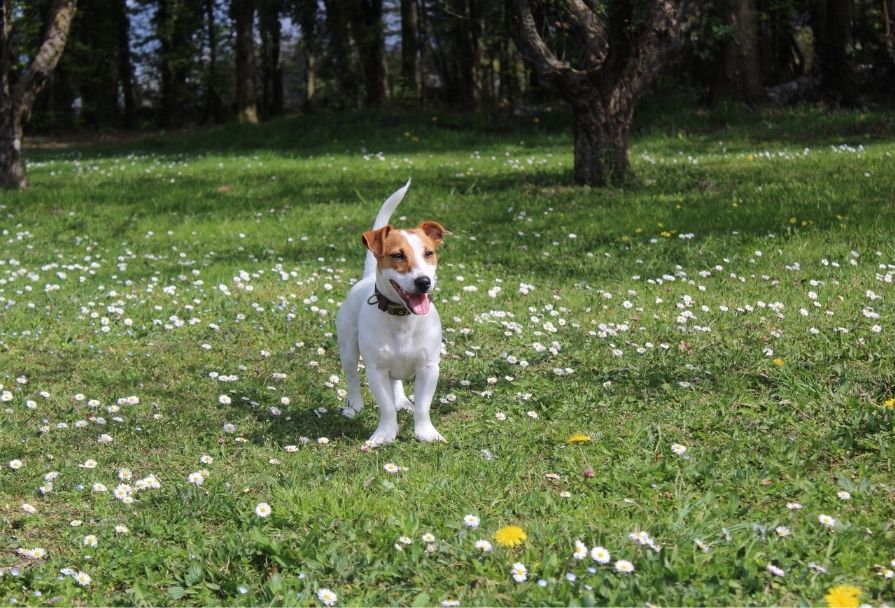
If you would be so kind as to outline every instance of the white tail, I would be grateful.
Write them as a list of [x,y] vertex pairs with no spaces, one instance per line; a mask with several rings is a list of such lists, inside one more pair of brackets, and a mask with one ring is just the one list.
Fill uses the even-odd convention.
[[[388,224],[392,214],[404,197],[411,183],[411,179],[408,179],[407,183],[402,187],[396,191],[389,197],[385,201],[380,208],[373,223],[372,229],[376,230],[383,227]],[[364,268],[364,277],[369,276],[374,274],[376,269],[376,260],[371,251],[367,251]]]

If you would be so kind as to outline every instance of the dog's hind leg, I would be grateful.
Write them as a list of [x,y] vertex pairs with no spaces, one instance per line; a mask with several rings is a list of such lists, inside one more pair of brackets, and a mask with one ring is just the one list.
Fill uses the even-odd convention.
[[414,407],[413,403],[409,400],[405,394],[402,381],[398,380],[393,381],[393,390],[395,406],[397,410],[404,410],[413,411]]

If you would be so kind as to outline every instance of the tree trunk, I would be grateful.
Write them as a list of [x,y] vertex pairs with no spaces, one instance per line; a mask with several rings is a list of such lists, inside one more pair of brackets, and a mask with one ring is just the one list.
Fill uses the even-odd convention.
[[76,8],[76,0],[56,0],[53,5],[48,27],[38,51],[28,69],[12,84],[11,73],[14,58],[10,40],[13,30],[13,13],[11,0],[0,0],[0,188],[13,189],[27,188],[28,183],[24,160],[21,155],[23,136],[23,126],[28,118],[36,96],[46,83],[57,64],[63,52]]
[[715,77],[712,84],[712,101],[724,98],[740,99],[749,103],[757,102],[765,97],[760,71],[760,54],[758,40],[758,30],[754,0],[715,0],[715,6],[727,25],[731,28],[732,34],[725,43],[718,61]]
[[383,0],[361,0],[360,9],[354,22],[355,30],[355,37],[358,42],[361,52],[365,79],[365,103],[369,106],[379,105],[389,98],[383,24]]
[[281,59],[281,30],[280,17],[281,5],[279,1],[268,0],[262,6],[259,16],[259,22],[262,45],[262,99],[263,115],[267,118],[281,114],[283,110],[284,101],[283,80],[283,73]]
[[816,0],[812,13],[812,29],[815,41],[816,58],[820,73],[822,90],[842,106],[855,107],[859,102],[857,87],[852,69],[847,56],[847,51],[852,12],[852,0]]
[[231,9],[236,28],[236,105],[238,122],[243,123],[257,124],[258,120],[255,91],[255,72],[253,30],[254,12],[254,0],[232,0]]
[[318,9],[316,0],[301,0],[298,9],[298,19],[302,35],[302,46],[304,58],[304,95],[302,103],[302,111],[307,112],[312,111],[314,97],[316,90],[316,68],[318,47],[317,38],[317,27],[316,22]]
[[483,36],[484,28],[482,0],[464,0],[464,15],[458,25],[459,44],[460,50],[458,58],[460,62],[460,70],[459,79],[461,87],[460,96],[461,103],[469,109],[476,110],[480,107],[482,99],[483,81],[483,74],[482,65],[484,57],[484,51]]
[[217,89],[218,78],[217,69],[217,30],[215,14],[215,0],[205,0],[204,4],[205,20],[207,32],[209,59],[205,79],[205,96],[203,114],[203,121],[217,124],[223,121],[223,103]]
[[330,47],[336,67],[336,78],[337,86],[343,102],[348,107],[356,107],[359,95],[357,59],[354,50],[349,25],[353,18],[355,5],[344,0],[325,0],[325,16],[327,29],[330,37]]
[[401,0],[401,37],[402,77],[403,89],[405,96],[419,103],[421,99],[421,61],[419,49],[419,14],[416,0]]
[[116,12],[118,43],[118,77],[122,92],[124,105],[123,110],[123,123],[126,128],[132,128],[135,124],[135,102],[133,80],[133,71],[129,41],[129,19],[127,11],[126,0],[116,0],[114,8]]
[[612,111],[600,107],[598,97],[595,93],[589,97],[593,103],[583,103],[587,98],[580,98],[573,106],[574,163],[573,178],[576,184],[594,186],[623,185],[631,181],[634,176],[628,158],[628,138],[632,113],[624,108]]

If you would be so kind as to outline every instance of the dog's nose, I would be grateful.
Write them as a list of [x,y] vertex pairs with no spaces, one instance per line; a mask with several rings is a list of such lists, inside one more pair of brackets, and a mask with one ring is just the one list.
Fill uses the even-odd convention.
[[414,283],[417,288],[421,293],[428,291],[431,286],[431,279],[426,276],[421,276],[414,279]]

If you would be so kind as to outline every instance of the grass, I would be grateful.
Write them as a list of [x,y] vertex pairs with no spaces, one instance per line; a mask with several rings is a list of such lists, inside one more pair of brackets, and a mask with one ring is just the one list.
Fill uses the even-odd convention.
[[[893,581],[882,576],[895,556],[892,399],[895,395],[895,204],[895,114],[801,110],[753,112],[730,107],[709,114],[655,107],[644,110],[630,151],[640,184],[620,191],[570,187],[571,142],[560,115],[494,120],[451,114],[317,116],[123,142],[34,149],[30,154],[31,191],[3,194],[0,269],[0,548],[0,599],[31,604],[320,604],[319,589],[334,590],[340,604],[644,604],[819,604],[833,585],[856,585],[869,605],[893,602]],[[360,241],[380,202],[411,175],[414,180],[397,224],[436,218],[454,232],[441,254],[437,302],[447,341],[433,418],[447,444],[417,444],[407,413],[397,443],[370,451],[360,449],[378,420],[367,391],[367,408],[355,419],[344,419],[333,315],[363,263]],[[528,539],[514,550],[496,545],[494,532],[510,524],[523,527]],[[131,505],[112,496],[116,487],[151,475],[161,486],[134,491]],[[607,565],[573,558],[576,540],[612,553]],[[526,565],[528,581],[516,583],[510,575],[514,562]],[[613,570],[617,558],[634,564],[630,575]],[[656,548],[630,540],[635,532],[646,532]],[[463,525],[468,513],[481,518],[477,530]],[[64,568],[91,576],[82,587]],[[255,515],[259,502],[270,503],[270,517]],[[495,544],[488,554],[474,547],[481,538]],[[20,553],[45,548],[43,560]],[[202,486],[187,480],[204,469]],[[579,431],[591,441],[567,443]],[[387,462],[407,469],[387,474]]]

